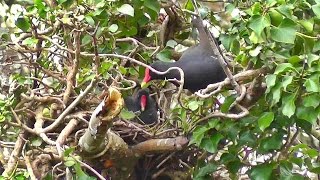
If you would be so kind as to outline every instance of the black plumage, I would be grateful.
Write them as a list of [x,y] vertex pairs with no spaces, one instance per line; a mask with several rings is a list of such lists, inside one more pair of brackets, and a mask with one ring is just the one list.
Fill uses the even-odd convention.
[[[151,64],[150,66],[159,71],[165,71],[171,67],[180,67],[183,71],[185,80],[184,85],[184,89],[188,89],[189,91],[194,92],[207,87],[207,85],[222,81],[224,80],[226,76],[219,62],[210,45],[210,42],[207,36],[204,28],[202,24],[202,20],[197,18],[192,21],[193,25],[197,28],[199,32],[200,42],[196,45],[189,48],[184,52],[178,61],[174,62],[169,62],[157,61]],[[176,79],[180,80],[180,76],[179,71],[173,70],[168,73],[164,75],[159,75],[153,72],[146,68],[145,76],[142,85],[152,80],[161,79]]]
[[131,96],[127,97],[124,99],[125,103],[126,106],[129,111],[137,112],[140,111],[138,118],[146,124],[150,124],[154,123],[158,120],[157,109],[158,109],[157,106],[156,101],[151,97],[150,96],[148,89],[141,89],[139,90]]

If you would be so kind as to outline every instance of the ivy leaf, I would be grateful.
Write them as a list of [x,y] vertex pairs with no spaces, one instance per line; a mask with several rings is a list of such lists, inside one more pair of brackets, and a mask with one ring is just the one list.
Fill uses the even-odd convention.
[[164,49],[157,54],[156,57],[158,59],[161,61],[167,62],[171,62],[171,51],[165,48],[166,49]]
[[280,169],[280,179],[283,180],[301,180],[305,179],[304,177],[296,173],[293,173],[292,171],[292,167],[293,167],[292,163],[287,162],[283,162],[282,164],[281,162]]
[[275,41],[285,43],[294,44],[294,42],[296,35],[296,23],[291,20],[292,19],[285,18],[278,27],[272,27],[270,31],[271,35],[271,38]]
[[217,148],[218,144],[223,137],[222,135],[218,133],[219,134],[215,134],[209,138],[204,138],[201,143],[200,146],[201,147],[207,151],[211,153],[213,153],[217,152]]
[[273,168],[273,164],[260,164],[262,165],[258,165],[253,167],[252,168],[249,172],[249,176],[251,179],[258,180],[267,180],[271,179],[271,176]]
[[285,134],[277,132],[273,132],[272,136],[270,137],[265,138],[261,140],[261,143],[259,147],[259,153],[266,153],[271,152],[275,150],[279,150],[282,146],[283,136]]
[[221,112],[225,113],[228,112],[229,109],[232,103],[236,100],[236,96],[232,95],[231,96],[227,96],[224,101],[222,105],[220,107]]
[[296,100],[295,94],[292,94],[285,96],[282,98],[282,102],[283,106],[282,113],[286,116],[290,118],[295,112],[296,107],[295,104],[295,98]]
[[152,10],[157,13],[160,11],[160,5],[158,1],[152,0],[144,0],[144,6]]
[[80,164],[78,163],[77,162],[74,166],[76,173],[77,176],[76,179],[81,180],[96,180],[96,178],[94,177],[92,177],[86,174],[81,168]]
[[310,19],[306,20],[300,20],[299,22],[308,32],[312,32],[313,31],[314,23],[314,19]]
[[286,91],[287,85],[288,87],[289,83],[290,85],[293,79],[293,76],[286,76],[283,78],[282,85],[283,89],[284,87],[284,91]]
[[117,11],[123,14],[128,15],[134,17],[134,9],[131,5],[127,4],[123,4],[120,8],[116,9],[119,10]]
[[265,28],[270,26],[270,21],[264,16],[258,15],[254,15],[254,17],[253,15],[249,21],[249,23],[248,27],[253,30],[256,34],[256,35],[261,36],[261,34],[264,29]]
[[29,30],[30,26],[31,26],[29,21],[28,19],[23,17],[19,17],[16,21],[15,23],[18,28],[25,32]]
[[266,76],[266,80],[267,88],[266,93],[269,93],[272,87],[275,86],[276,82],[276,78],[277,76],[273,74],[269,74]]
[[188,107],[193,111],[194,111],[199,108],[199,104],[200,105],[198,101],[191,101],[188,103]]
[[282,93],[281,89],[282,85],[281,87],[281,83],[279,83],[273,88],[272,89],[272,106],[279,102],[281,97],[281,91]]
[[312,124],[314,124],[316,122],[318,114],[314,108],[310,107],[305,107],[301,106],[297,108],[297,116],[300,120],[301,119],[305,120],[311,123]]
[[203,126],[202,126],[200,127],[199,127],[193,131],[192,137],[189,143],[189,145],[193,144],[197,144],[195,145],[200,146],[200,144],[204,136],[205,132],[209,131],[207,130],[209,129]]
[[127,120],[132,119],[136,116],[134,112],[130,111],[127,110],[123,108],[120,113],[120,117]]
[[310,78],[306,80],[304,84],[304,85],[306,88],[307,92],[320,92],[319,80],[318,83],[317,81],[316,83],[314,78]]
[[315,4],[317,5],[313,5],[312,8],[313,11],[318,18],[320,18],[320,4]]
[[178,43],[174,40],[169,40],[166,44],[167,47],[175,48],[175,45],[176,47]]
[[264,113],[263,113],[261,117],[258,120],[258,124],[260,129],[263,131],[268,127],[269,127],[272,122],[274,119],[274,113],[272,112],[266,112]]
[[271,9],[268,14],[269,14],[271,21],[272,25],[277,26],[279,26],[283,19],[283,15],[276,10],[275,9]]
[[118,29],[118,25],[116,24],[112,24],[108,29],[110,32],[115,33]]
[[313,54],[309,54],[307,58],[307,63],[309,67],[312,67],[312,63],[316,61],[317,62],[318,62],[320,57],[317,55]]
[[307,96],[303,98],[303,105],[306,107],[311,107],[316,108],[318,107],[320,103],[319,98],[320,100],[320,95],[316,93],[315,94],[307,95]]
[[301,60],[299,56],[293,56],[289,58],[288,61],[290,64],[295,65],[299,63],[300,61],[301,63]]
[[43,141],[42,138],[38,137],[33,138],[31,140],[31,144],[36,147],[42,146],[41,145]]
[[95,23],[94,19],[90,16],[85,16],[85,20],[87,21],[89,25],[94,26],[95,24]]
[[208,175],[209,174],[213,173],[217,168],[217,166],[216,165],[212,163],[210,163],[206,164],[203,168],[202,166],[197,172],[194,178],[194,179],[198,180],[202,180],[203,178],[204,177]]
[[283,72],[286,72],[291,69],[295,69],[292,64],[288,63],[281,63],[283,64],[279,64],[276,68],[274,74],[278,74],[277,75]]
[[255,57],[259,55],[261,51],[262,47],[260,46],[258,46],[254,49],[249,51],[249,54],[253,57]]
[[235,38],[238,36],[234,35],[230,35],[222,34],[219,39],[222,43],[222,44],[226,49],[230,51],[232,46],[233,41],[237,39]]

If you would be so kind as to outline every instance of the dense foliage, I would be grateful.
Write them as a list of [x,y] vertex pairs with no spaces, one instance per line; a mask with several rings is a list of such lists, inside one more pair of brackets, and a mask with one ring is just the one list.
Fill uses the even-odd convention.
[[[154,126],[141,126],[138,132],[148,134],[136,139],[134,133],[122,134],[121,128],[113,128],[129,145],[149,139],[181,136],[190,137],[189,145],[178,152],[168,152],[152,156],[155,163],[148,167],[149,177],[162,169],[183,172],[184,178],[205,179],[226,177],[236,179],[248,176],[252,179],[292,179],[319,178],[320,170],[319,142],[320,134],[319,124],[320,110],[320,63],[319,59],[320,45],[319,37],[320,27],[320,0],[287,0],[208,2],[199,2],[197,9],[190,0],[176,3],[169,1],[165,3],[152,0],[111,0],[79,1],[67,0],[49,1],[35,0],[33,1],[2,2],[0,35],[1,39],[0,96],[1,145],[10,151],[9,153],[0,148],[2,156],[0,162],[7,168],[10,161],[4,156],[16,153],[17,157],[25,158],[35,151],[45,152],[48,146],[55,146],[48,137],[56,139],[66,123],[74,119],[79,120],[77,127],[69,135],[70,141],[65,140],[64,145],[68,146],[61,164],[56,163],[51,166],[72,167],[71,171],[80,178],[88,178],[88,168],[79,163],[81,154],[72,148],[76,144],[72,141],[77,138],[77,131],[83,129],[88,125],[82,121],[89,120],[88,115],[99,103],[104,90],[111,86],[118,87],[124,97],[133,93],[133,87],[143,79],[145,67],[134,60],[148,65],[156,59],[164,61],[177,60],[185,48],[194,42],[195,32],[191,30],[192,12],[199,13],[221,44],[222,54],[239,86],[232,85],[230,81],[217,87],[192,94],[183,91],[180,98],[169,83],[153,82],[150,88],[157,98],[161,112],[160,122]],[[75,99],[86,90],[90,83],[95,83],[95,87],[78,104],[75,108],[62,118],[65,122],[47,131],[45,136],[37,128],[44,129],[54,122]],[[2,176],[11,176],[17,179],[28,177],[27,163]],[[12,142],[18,142],[19,134],[30,133],[22,138],[25,144],[18,152],[12,150]],[[124,109],[118,117],[127,123],[135,115]],[[55,167],[52,174],[58,174]],[[240,87],[241,91],[236,91],[236,87]],[[237,73],[243,74],[238,78]]]

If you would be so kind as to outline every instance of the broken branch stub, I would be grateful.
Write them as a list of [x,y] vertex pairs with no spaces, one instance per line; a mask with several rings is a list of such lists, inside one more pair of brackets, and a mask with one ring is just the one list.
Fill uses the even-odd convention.
[[89,125],[86,131],[79,141],[79,145],[83,151],[87,153],[92,154],[98,153],[103,151],[108,143],[107,132],[113,119],[119,114],[124,104],[124,101],[121,94],[116,88],[110,87],[108,90],[107,96],[104,99],[96,108],[92,114],[89,123]]

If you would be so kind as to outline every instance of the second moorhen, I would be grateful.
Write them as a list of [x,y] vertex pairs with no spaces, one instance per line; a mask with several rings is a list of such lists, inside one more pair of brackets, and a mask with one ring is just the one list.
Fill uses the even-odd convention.
[[157,105],[155,100],[151,97],[150,96],[148,89],[141,89],[139,90],[131,96],[124,99],[125,103],[126,106],[129,111],[137,112],[140,111],[140,115],[138,115],[138,118],[146,124],[151,124],[155,123],[158,119],[157,110]]
[[[200,18],[192,19],[192,24],[196,27],[199,32],[200,43],[196,45],[189,48],[184,52],[178,61],[174,62],[169,62],[157,61],[151,64],[150,66],[159,71],[165,71],[171,67],[178,67],[182,69],[184,73],[184,89],[187,89],[193,93],[199,90],[207,87],[207,85],[222,81],[224,80],[226,76],[211,47],[210,42],[206,34],[204,27]],[[180,80],[180,74],[178,70],[172,70],[168,73],[164,75],[159,75],[155,73],[148,69],[146,69],[144,79],[140,86],[144,86],[148,82],[152,80],[160,79],[164,80],[177,78],[176,79]]]

